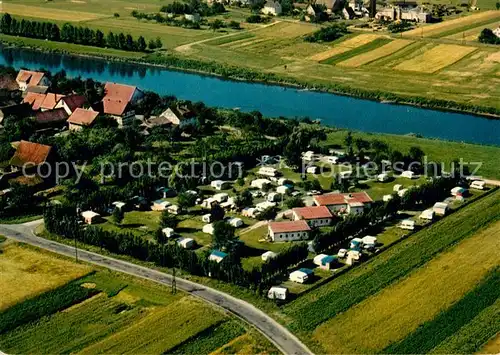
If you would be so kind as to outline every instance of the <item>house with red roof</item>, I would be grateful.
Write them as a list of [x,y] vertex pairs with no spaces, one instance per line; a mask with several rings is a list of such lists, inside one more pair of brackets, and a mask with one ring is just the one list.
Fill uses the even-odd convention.
[[370,206],[373,202],[371,198],[367,193],[363,191],[364,192],[356,192],[341,194],[337,193],[333,193],[320,195],[314,197],[314,202],[316,206],[325,206],[333,213],[339,213],[358,214],[363,212],[365,208]]
[[25,172],[31,171],[35,168],[44,163],[48,161],[52,150],[51,146],[40,144],[22,140],[17,144],[16,151],[10,161],[11,171],[20,171],[24,169]]
[[69,129],[73,131],[81,130],[84,127],[91,127],[94,122],[98,116],[99,112],[91,110],[81,109],[83,108],[77,108],[70,116],[67,121],[69,125]]
[[308,206],[310,207],[293,208],[292,211],[294,221],[302,220],[306,221],[310,227],[315,227],[326,226],[331,225],[333,220],[333,216],[328,207],[324,206]]
[[136,87],[127,85],[112,83],[109,82],[105,84],[105,95],[102,101],[103,113],[112,116],[118,123],[119,127],[122,127],[130,122],[135,114],[133,107],[136,104],[141,100],[144,95],[144,93]]
[[30,92],[28,93],[27,93],[23,100],[23,103],[28,103],[31,107],[33,111],[37,111],[40,110],[43,103],[45,99],[46,95],[44,94]]
[[274,242],[280,242],[291,241],[304,240],[308,239],[311,228],[305,220],[299,220],[295,221],[270,222],[268,226],[268,237]]
[[55,109],[62,108],[65,110],[69,117],[77,108],[82,108],[86,105],[88,104],[87,98],[83,95],[72,94],[72,95],[65,96],[61,98],[60,99],[57,103],[55,107]]
[[21,91],[25,91],[30,86],[50,86],[51,83],[46,74],[42,72],[31,71],[25,70],[20,70],[16,78],[16,81]]
[[62,98],[66,95],[51,93],[47,93],[43,101],[40,106],[41,111],[46,111],[55,109],[57,104],[61,98]]

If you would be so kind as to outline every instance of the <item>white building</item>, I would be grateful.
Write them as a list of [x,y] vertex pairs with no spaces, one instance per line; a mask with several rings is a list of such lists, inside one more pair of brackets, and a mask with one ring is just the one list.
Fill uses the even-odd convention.
[[402,229],[411,230],[415,230],[415,226],[416,224],[414,220],[408,219],[406,219],[401,222],[400,227]]
[[485,181],[480,180],[476,180],[471,182],[470,188],[473,189],[484,190],[485,188]]
[[267,201],[272,202],[277,202],[283,199],[282,195],[276,192],[270,192],[267,197]]
[[190,238],[180,238],[177,242],[177,244],[181,246],[182,248],[186,249],[190,249],[194,247],[195,243],[194,239]]
[[434,204],[433,209],[433,210],[435,214],[444,216],[447,213],[449,205],[447,203],[443,202],[438,202]]
[[399,184],[395,184],[393,187],[393,191],[396,192],[398,192],[403,189],[403,185]]
[[382,173],[377,176],[377,180],[380,182],[387,182],[389,179],[389,175],[386,173]]
[[262,190],[264,188],[271,185],[271,181],[267,179],[256,179],[251,182],[251,187],[257,188]]
[[306,173],[311,174],[318,174],[320,170],[319,167],[315,166],[309,166],[311,167],[307,167],[306,172]]
[[268,15],[277,16],[281,14],[282,12],[282,8],[281,4],[277,1],[273,0],[268,0],[265,4],[262,10],[261,10],[263,14]]
[[202,215],[202,221],[206,223],[211,223],[212,221],[212,215],[209,213],[207,214]]
[[211,182],[211,187],[212,187],[217,190],[223,190],[229,188],[230,184],[230,182],[228,181],[219,180],[215,180]]
[[305,240],[309,238],[309,234],[311,230],[307,222],[303,220],[297,221],[270,222],[268,226],[268,235],[270,239],[274,242]]
[[212,196],[212,198],[216,201],[220,203],[225,202],[228,200],[229,196],[227,193],[219,193]]
[[290,188],[289,186],[283,185],[282,186],[278,186],[276,189],[276,192],[280,194],[285,195],[289,193],[291,189]]
[[295,271],[294,271],[289,275],[289,279],[294,282],[301,283],[306,283],[313,275],[313,271],[309,269],[303,268],[300,269]]
[[420,219],[431,220],[431,222],[434,218],[434,211],[431,207],[431,209],[427,209],[422,212],[419,217]]
[[228,254],[218,250],[213,250],[211,254],[209,256],[209,260],[212,261],[219,263],[224,260],[225,256],[226,258]]
[[156,200],[155,202],[154,200],[152,207],[150,208],[154,211],[163,211],[167,209],[167,207],[171,205],[172,204],[168,201],[160,200]]
[[293,216],[293,220],[305,220],[309,226],[314,227],[318,227],[331,225],[333,220],[333,216],[329,209],[325,206],[313,206],[309,207],[293,208],[292,211]]
[[387,194],[389,195],[384,195],[383,197],[383,201],[386,202],[387,202],[393,199],[393,195],[391,194]]
[[273,177],[277,176],[279,173],[275,168],[264,166],[265,167],[261,167],[256,174],[266,176]]
[[81,213],[82,218],[83,218],[85,223],[88,224],[92,224],[98,222],[100,219],[100,214],[97,213],[89,210],[90,211],[85,211]]
[[268,291],[268,297],[269,299],[273,299],[286,300],[288,292],[288,289],[284,287],[272,286]]
[[177,205],[170,205],[167,207],[167,211],[172,214],[176,215],[180,213],[181,211],[180,207]]
[[264,253],[261,255],[262,262],[263,260],[264,262],[271,259],[275,258],[277,255],[276,253],[271,251],[268,251]]
[[207,224],[203,226],[202,230],[203,232],[208,234],[213,235],[214,229],[213,224],[209,223],[211,224]]
[[170,238],[174,236],[175,234],[175,232],[173,228],[170,228],[166,227],[168,228],[163,228],[162,231],[163,235],[168,238]]
[[257,204],[256,203],[255,209],[256,207],[257,211],[263,211],[269,208],[277,206],[276,205],[276,203],[274,202],[265,201]]
[[238,228],[242,226],[244,224],[242,219],[236,217],[229,219],[227,222],[232,226],[236,228]]
[[403,173],[402,171],[401,177],[408,178],[408,179],[412,179],[416,178],[416,174],[412,171],[404,171]]

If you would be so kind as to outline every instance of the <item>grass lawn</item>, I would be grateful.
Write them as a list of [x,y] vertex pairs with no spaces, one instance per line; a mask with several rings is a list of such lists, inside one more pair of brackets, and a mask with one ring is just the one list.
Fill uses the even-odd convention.
[[268,225],[264,225],[246,232],[239,234],[239,239],[243,241],[249,248],[253,249],[254,256],[259,256],[266,251],[272,251],[277,253],[286,248],[291,244],[289,243],[274,243],[272,242],[258,241],[267,238],[268,229]]
[[40,251],[14,243],[6,241],[0,244],[0,268],[2,277],[0,279],[0,287],[2,290],[2,296],[0,299],[0,312],[15,304],[22,301],[58,287],[72,280],[89,273],[92,269],[86,265],[80,264],[75,264],[65,259],[55,257],[48,253]]
[[[314,339],[320,342],[327,352],[352,353],[378,353],[393,342],[403,339],[425,322],[433,319],[442,310],[447,308],[460,299],[486,276],[489,270],[500,264],[497,252],[500,247],[500,223],[498,222],[461,242],[454,248],[436,257],[403,280],[385,288],[380,292],[337,316],[325,322],[314,331]],[[482,249],[480,245],[489,245]],[[362,336],[371,333],[370,337]]]
[[336,55],[320,62],[323,64],[327,64],[334,65],[340,63],[356,56],[376,49],[391,42],[391,40],[386,38],[377,38],[372,41],[361,46],[355,48],[343,53]]
[[[489,178],[500,179],[500,147],[476,145],[456,142],[449,142],[437,140],[407,136],[383,134],[375,134],[356,132],[355,137],[371,140],[380,140],[386,143],[393,149],[406,153],[413,146],[418,146],[426,153],[429,162],[433,161],[445,164],[445,170],[449,170],[450,165],[454,160],[462,158],[466,162],[481,162],[482,166],[475,175],[480,175]],[[326,145],[343,145],[343,141],[347,131],[338,131],[329,134],[327,140],[323,143]]]
[[105,218],[106,222],[101,224],[96,225],[106,230],[121,232],[129,232],[139,236],[148,235],[151,237],[159,227],[161,212],[155,211],[132,211],[128,212],[125,212],[123,222],[118,225],[111,221],[111,216]]

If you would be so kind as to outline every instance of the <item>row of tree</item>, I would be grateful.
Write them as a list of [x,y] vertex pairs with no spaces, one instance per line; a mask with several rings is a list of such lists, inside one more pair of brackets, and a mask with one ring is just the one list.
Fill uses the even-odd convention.
[[[0,31],[5,34],[25,37],[42,39],[100,47],[107,47],[129,51],[140,51],[142,52],[147,50],[147,45],[144,37],[140,36],[136,40],[129,34],[109,32],[106,37],[102,31],[81,26],[77,26],[67,23],[60,29],[56,23],[32,21],[23,19],[19,21],[8,13],[3,15],[0,21]],[[154,41],[154,47],[157,48],[160,43]]]

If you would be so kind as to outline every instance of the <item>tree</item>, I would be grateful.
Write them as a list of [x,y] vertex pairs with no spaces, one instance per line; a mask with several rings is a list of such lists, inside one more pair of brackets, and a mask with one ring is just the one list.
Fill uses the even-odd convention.
[[162,48],[163,44],[160,38],[161,37],[157,37],[155,41],[156,48]]
[[117,224],[121,224],[124,218],[124,214],[121,208],[115,207],[112,214],[112,218],[114,223]]
[[187,209],[187,208],[195,206],[197,197],[195,194],[183,192],[178,195],[178,205],[183,209]]
[[215,248],[227,248],[231,246],[237,239],[235,235],[235,228],[227,223],[223,221],[217,221],[213,223],[213,230],[212,243]]
[[211,30],[215,31],[223,27],[224,25],[223,21],[219,19],[216,19],[212,22],[211,22],[209,26]]
[[210,213],[212,222],[213,221],[219,221],[223,219],[225,215],[225,211],[224,210],[219,204],[215,203],[212,207]]
[[151,39],[148,44],[148,48],[151,50],[153,50],[157,48],[156,46],[156,42],[152,39]]
[[260,220],[273,220],[276,218],[277,212],[277,208],[275,207],[269,207],[263,211],[258,215],[257,219]]
[[137,41],[137,49],[142,52],[146,50],[147,46],[146,42],[143,36],[140,36]]
[[344,144],[346,148],[346,153],[347,157],[352,158],[354,154],[353,143],[354,143],[354,139],[351,131],[348,131],[344,139]]
[[496,9],[499,10],[500,10],[500,1],[497,1],[496,4]]
[[163,234],[162,228],[158,228],[155,233],[155,238],[156,242],[160,245],[163,245],[167,243],[168,239],[164,233]]
[[166,228],[174,228],[177,226],[178,222],[178,220],[176,216],[170,213],[166,210],[164,210],[160,218],[160,223],[161,227]]
[[487,28],[486,28],[482,30],[479,37],[478,38],[481,43],[494,44],[500,44],[500,38],[495,35],[491,29]]
[[248,189],[245,189],[236,197],[235,202],[236,206],[240,208],[246,207],[252,205],[253,201],[253,197],[251,193]]
[[304,201],[299,197],[292,197],[288,199],[287,199],[285,203],[287,207],[288,208],[290,209],[300,207],[304,207],[305,205]]
[[237,30],[241,29],[240,23],[236,21],[232,20],[232,22],[231,20],[228,26],[233,29]]

